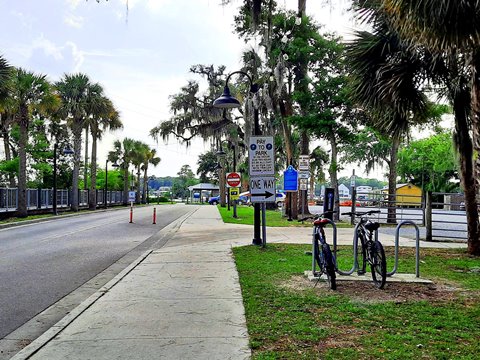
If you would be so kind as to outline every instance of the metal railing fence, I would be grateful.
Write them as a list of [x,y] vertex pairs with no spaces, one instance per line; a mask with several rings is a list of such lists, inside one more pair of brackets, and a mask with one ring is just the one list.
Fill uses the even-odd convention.
[[[45,209],[53,208],[53,189],[26,189],[26,202],[28,210]],[[18,207],[18,193],[17,188],[0,188],[0,212],[15,212]],[[71,190],[65,189],[57,189],[57,208],[68,208],[71,204]],[[123,191],[107,191],[107,205],[121,204],[123,201]],[[88,190],[79,190],[79,207],[88,207]],[[104,205],[104,201],[103,190],[97,190],[97,205]]]

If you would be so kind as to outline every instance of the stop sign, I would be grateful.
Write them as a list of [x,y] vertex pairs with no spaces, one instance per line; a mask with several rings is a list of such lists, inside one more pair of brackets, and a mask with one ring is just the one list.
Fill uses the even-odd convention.
[[227,185],[230,187],[239,187],[241,183],[241,177],[240,173],[234,172],[230,173],[229,172],[226,176]]

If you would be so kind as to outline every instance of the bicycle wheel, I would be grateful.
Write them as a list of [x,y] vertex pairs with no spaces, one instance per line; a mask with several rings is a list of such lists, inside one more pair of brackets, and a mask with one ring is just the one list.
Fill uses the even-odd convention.
[[324,262],[324,273],[326,273],[327,277],[327,282],[331,290],[336,290],[336,282],[335,263],[333,254],[328,244],[326,243],[322,245],[322,251]]
[[357,243],[357,258],[356,256],[357,271],[358,275],[362,275],[365,274],[366,270],[366,248],[365,246],[366,240],[361,232],[358,232]]
[[323,269],[323,262],[321,258],[319,247],[319,242],[317,238],[316,237],[314,244],[314,254],[313,254],[315,261],[318,266],[318,272],[317,270],[315,274],[312,275],[316,276],[318,274],[320,274],[321,276]]
[[372,277],[373,281],[377,288],[382,289],[386,282],[386,259],[384,249],[382,245],[379,241],[375,241],[374,245],[372,246],[371,253],[371,262],[372,260],[371,267]]

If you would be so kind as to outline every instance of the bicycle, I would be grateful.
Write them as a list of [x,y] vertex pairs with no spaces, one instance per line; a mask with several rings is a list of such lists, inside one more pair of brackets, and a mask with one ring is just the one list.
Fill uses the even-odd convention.
[[324,217],[327,213],[336,213],[334,212],[331,211],[321,214],[309,216],[297,221],[304,221],[310,219],[314,219],[312,236],[314,261],[318,264],[320,272],[313,274],[319,277],[314,287],[317,285],[321,275],[326,274],[328,286],[334,291],[336,288],[336,271],[335,258],[326,239],[324,229],[329,220]]
[[[371,221],[367,216],[381,212],[378,210],[372,210],[365,212],[353,212],[341,213],[344,215],[354,216],[360,218],[360,221],[357,226],[357,256],[355,260],[355,264],[358,270],[358,275],[363,275],[366,271],[366,263],[370,264],[373,281],[377,288],[383,289],[386,283],[387,271],[385,252],[382,244],[374,238],[373,234],[380,226],[378,222]],[[359,256],[362,256],[362,268],[359,267]],[[358,244],[360,244],[360,248],[358,248]]]

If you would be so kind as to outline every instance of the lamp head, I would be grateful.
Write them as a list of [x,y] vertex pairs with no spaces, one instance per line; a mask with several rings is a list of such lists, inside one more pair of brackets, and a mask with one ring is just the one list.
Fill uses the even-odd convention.
[[70,155],[74,154],[74,152],[69,145],[66,145],[64,149],[63,150],[63,154],[66,155]]
[[221,158],[225,156],[227,154],[222,150],[221,149],[216,152],[216,156]]
[[115,168],[121,167],[120,166],[116,161],[114,162],[113,162],[111,166]]
[[213,106],[217,108],[225,109],[236,108],[240,107],[241,105],[239,101],[231,95],[228,85],[227,84],[224,88],[223,94],[213,102]]

